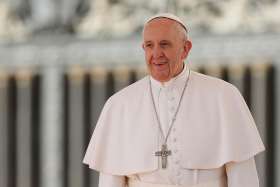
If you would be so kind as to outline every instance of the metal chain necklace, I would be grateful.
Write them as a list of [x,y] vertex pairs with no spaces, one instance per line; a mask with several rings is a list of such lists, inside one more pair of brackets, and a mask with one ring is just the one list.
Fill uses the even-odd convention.
[[159,151],[155,152],[155,156],[161,156],[162,164],[162,168],[165,169],[166,169],[167,165],[167,157],[171,155],[171,150],[168,150],[167,144],[167,140],[170,134],[171,130],[174,125],[175,120],[180,107],[183,96],[188,84],[190,75],[190,70],[189,68],[188,75],[188,76],[182,91],[179,101],[178,105],[173,116],[167,132],[166,137],[164,136],[164,132],[163,132],[161,123],[160,122],[158,112],[157,112],[155,103],[152,91],[151,80],[149,81],[150,91],[151,96],[154,110],[156,115],[157,123],[158,121],[159,128],[164,139],[164,143],[162,144],[161,151]]

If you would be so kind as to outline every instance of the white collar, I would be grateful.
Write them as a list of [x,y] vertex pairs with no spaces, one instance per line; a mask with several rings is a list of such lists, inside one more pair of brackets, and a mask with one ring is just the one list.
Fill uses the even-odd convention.
[[188,77],[189,76],[187,72],[189,71],[187,65],[184,65],[184,68],[182,72],[181,72],[176,76],[172,78],[168,81],[163,83],[155,79],[151,76],[150,75],[151,83],[153,88],[156,88],[156,90],[168,90],[179,89],[183,88],[184,84]]

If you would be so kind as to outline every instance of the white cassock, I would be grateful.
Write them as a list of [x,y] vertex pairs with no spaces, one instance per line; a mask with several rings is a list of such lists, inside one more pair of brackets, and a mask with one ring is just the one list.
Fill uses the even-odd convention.
[[[265,149],[264,147],[251,114],[244,100],[237,89],[232,85],[221,80],[192,71],[188,74],[189,69],[185,66],[184,70],[176,77],[163,84],[148,76],[127,87],[110,97],[104,106],[90,142],[83,162],[89,165],[89,167],[100,172],[99,187],[123,187],[127,185],[131,187],[170,187],[175,185],[185,187],[258,187],[259,185],[254,156]],[[155,156],[155,152],[160,150],[164,140],[157,122],[150,92],[149,81],[152,85],[152,93],[164,133],[166,134],[175,111],[179,103],[179,99],[188,76],[189,80],[186,90],[183,96],[177,116],[167,141],[168,149],[171,150],[166,169],[162,169],[161,158]]]

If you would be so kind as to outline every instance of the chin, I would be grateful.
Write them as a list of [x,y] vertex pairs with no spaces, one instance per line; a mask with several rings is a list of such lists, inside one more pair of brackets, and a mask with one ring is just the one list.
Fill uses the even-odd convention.
[[170,78],[169,77],[156,75],[152,75],[154,79],[161,82],[165,82],[169,80]]

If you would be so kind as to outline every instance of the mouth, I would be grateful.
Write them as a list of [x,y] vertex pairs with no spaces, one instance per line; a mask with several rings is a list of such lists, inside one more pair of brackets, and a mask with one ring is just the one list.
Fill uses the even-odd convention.
[[161,67],[167,64],[163,63],[161,64],[153,64],[154,66]]
[[168,65],[168,63],[166,62],[153,62],[152,65],[156,71],[165,71]]
[[153,65],[158,66],[163,66],[169,64],[166,62],[152,62]]

